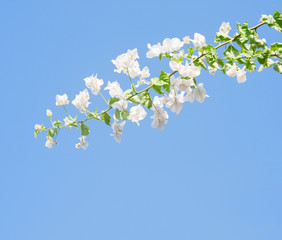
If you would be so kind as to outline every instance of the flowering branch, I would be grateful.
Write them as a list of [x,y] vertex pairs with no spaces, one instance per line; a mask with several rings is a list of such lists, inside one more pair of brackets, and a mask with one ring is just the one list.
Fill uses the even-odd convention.
[[[81,133],[80,142],[76,144],[76,148],[86,149],[89,145],[85,138],[90,132],[89,127],[84,123],[91,119],[101,121],[112,127],[114,139],[120,143],[122,132],[127,119],[139,125],[139,121],[143,120],[148,115],[144,108],[153,111],[151,127],[163,130],[164,126],[168,121],[169,116],[164,107],[168,108],[173,112],[179,114],[184,103],[197,101],[201,103],[208,97],[202,83],[198,83],[196,79],[203,69],[213,75],[218,70],[231,77],[237,77],[237,83],[243,83],[247,80],[246,71],[256,71],[257,63],[261,64],[258,71],[271,67],[280,74],[282,73],[282,43],[277,42],[267,45],[265,39],[260,39],[257,33],[259,27],[266,25],[282,33],[282,16],[277,10],[273,16],[262,15],[259,24],[251,28],[248,27],[248,23],[237,23],[238,32],[233,37],[229,36],[230,24],[223,22],[216,34],[214,42],[219,44],[215,47],[206,43],[205,36],[195,32],[193,40],[188,36],[184,37],[182,42],[179,38],[166,39],[161,43],[152,46],[148,44],[147,58],[159,57],[159,59],[168,58],[172,73],[169,74],[161,70],[159,77],[155,77],[150,80],[146,80],[150,75],[148,66],[141,70],[137,59],[139,58],[137,49],[130,50],[111,61],[116,67],[115,72],[127,74],[130,80],[130,87],[127,91],[122,90],[118,82],[108,82],[104,90],[109,90],[110,97],[108,102],[100,90],[105,81],[93,75],[84,79],[86,87],[95,95],[99,94],[109,107],[97,114],[97,108],[92,112],[88,109],[90,96],[87,88],[80,92],[71,103],[81,112],[87,116],[84,120],[77,120],[77,116],[72,117],[65,107],[70,103],[66,94],[56,96],[56,105],[63,107],[67,115],[64,119],[64,124],[58,120],[52,121],[52,112],[48,109],[46,113],[52,123],[50,128],[37,124],[35,126],[35,137],[42,132],[47,132],[46,147],[52,148],[53,144],[57,144],[56,140],[60,130],[65,127],[72,128],[80,128]],[[223,53],[224,57],[220,57],[216,50],[227,45]],[[136,91],[138,87],[148,85],[142,90]],[[129,104],[136,104],[127,111]],[[155,97],[149,92],[154,89]],[[110,111],[115,109],[114,114],[110,115]],[[187,52],[182,48],[187,45]],[[193,47],[189,46],[192,41]]]

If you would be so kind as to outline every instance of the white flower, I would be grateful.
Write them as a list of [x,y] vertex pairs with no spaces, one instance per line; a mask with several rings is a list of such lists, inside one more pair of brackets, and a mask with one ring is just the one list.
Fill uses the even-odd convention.
[[146,66],[142,69],[141,74],[141,78],[146,78],[150,76],[149,68]]
[[209,66],[208,67],[209,73],[212,75],[214,75],[217,70],[217,68],[213,68]]
[[147,46],[149,50],[146,54],[147,59],[148,58],[152,58],[158,56],[163,52],[163,48],[159,42],[158,44],[151,46],[148,42]]
[[230,30],[231,30],[231,28],[228,21],[226,24],[226,22],[222,22],[222,23],[219,29],[220,32],[218,32],[224,35],[228,35]]
[[226,74],[231,77],[235,77],[237,74],[236,64],[233,64],[227,72],[226,70]]
[[52,148],[54,143],[52,137],[48,136],[46,136],[47,140],[46,141],[45,146],[50,149]]
[[194,81],[191,79],[186,79],[178,78],[174,86],[176,87],[176,89],[181,91],[188,92],[190,88],[190,87],[195,85]]
[[194,36],[194,40],[190,40],[193,42],[195,48],[199,47],[200,48],[201,48],[206,45],[206,41],[204,36],[198,33],[195,33]]
[[117,57],[116,60],[112,60],[112,62],[116,67],[117,69],[113,70],[116,72],[121,73],[121,71],[133,78],[139,75],[140,75],[141,71],[139,67],[139,63],[136,61],[135,61],[138,57],[139,59],[138,53],[136,48],[132,50],[128,50],[127,53],[122,54]]
[[188,90],[187,94],[184,98],[185,101],[189,101],[189,102],[193,103],[195,98],[194,93],[194,92],[191,88],[189,89]]
[[183,39],[184,44],[188,45],[189,44],[191,40],[189,36],[185,36]]
[[121,137],[123,129],[124,126],[126,122],[124,121],[120,123],[119,124],[115,122],[113,123],[111,127],[112,127],[114,134],[109,134],[112,136],[113,136],[116,141],[116,142],[120,143],[121,141]]
[[180,63],[178,63],[174,61],[170,61],[169,64],[170,67],[172,71],[179,71],[182,67],[183,69],[183,66],[180,61]]
[[100,89],[100,88],[103,84],[104,83],[102,79],[97,79],[97,74],[94,76],[92,75],[82,80],[86,81],[85,82],[86,86],[87,87],[91,90],[94,95],[97,95],[99,93]]
[[139,127],[139,121],[143,120],[146,116],[147,114],[146,112],[141,105],[136,105],[138,106],[131,107],[129,117],[128,115],[128,119],[132,121],[132,122],[136,122]]
[[177,94],[177,92],[173,89],[172,89],[169,94],[168,98],[165,99],[166,107],[171,109],[171,111],[177,113],[175,114],[179,114],[181,110],[183,105],[184,99],[183,94],[184,96],[184,92],[180,93],[182,94]]
[[75,98],[72,102],[72,103],[76,108],[80,110],[81,113],[84,113],[87,109],[88,105],[89,107],[90,102],[88,102],[89,98],[89,94],[87,89],[84,89],[84,91],[80,91],[80,92]]
[[123,98],[124,96],[124,94],[120,86],[120,85],[117,81],[113,82],[112,83],[108,81],[107,87],[105,87],[105,90],[109,90],[109,93],[112,98],[114,97]]
[[35,124],[35,130],[41,130],[41,125],[37,124]]
[[84,139],[86,139],[86,136],[82,136],[78,139],[81,141],[74,146],[78,149],[81,148],[83,148],[85,150],[86,150],[88,146],[88,142]]
[[69,104],[68,98],[69,97],[65,94],[61,95],[56,95],[56,104],[57,106],[61,106]]
[[201,71],[199,67],[196,66],[192,63],[191,65],[187,63],[189,62],[187,60],[185,66],[182,66],[179,71],[179,74],[184,77],[187,77],[194,78],[199,76]]
[[112,106],[113,108],[117,108],[119,111],[123,111],[127,109],[128,105],[128,101],[125,99],[121,99],[118,101],[113,103]]
[[208,95],[206,93],[206,91],[203,86],[203,83],[200,83],[196,85],[198,86],[194,89],[193,94],[195,98],[198,102],[202,103],[206,97],[208,97]]
[[181,39],[175,38],[171,38],[173,39],[166,38],[165,40],[164,38],[163,45],[163,53],[167,53],[177,51],[179,51],[182,46],[183,48],[184,43],[179,40]]
[[258,72],[259,72],[263,71],[264,67],[265,66],[261,65],[260,66],[258,70]]
[[163,106],[163,98],[161,98],[157,96],[155,96],[153,100],[153,110],[155,110],[155,108],[162,108]]
[[237,67],[236,64],[232,64],[234,65],[230,67],[230,68],[226,73],[228,76],[233,77],[237,76],[237,82],[239,83],[243,83],[247,80],[246,78],[246,74],[245,67],[241,68],[243,69],[238,68],[240,70],[237,70]]
[[237,72],[237,82],[239,83],[243,83],[247,80],[246,75],[246,71],[243,69],[245,68],[241,69],[238,71]]
[[47,117],[51,118],[52,116],[52,111],[48,109],[47,108],[46,113]]
[[68,126],[68,128],[71,129],[71,126],[69,126],[68,125],[72,123],[72,121],[67,117],[65,117],[64,120],[66,126]]
[[153,121],[151,124],[152,127],[155,128],[160,129],[158,130],[163,130],[164,128],[164,124],[168,123],[167,122],[168,117],[169,117],[167,112],[162,108],[159,108],[154,111],[154,115],[150,117],[154,120]]

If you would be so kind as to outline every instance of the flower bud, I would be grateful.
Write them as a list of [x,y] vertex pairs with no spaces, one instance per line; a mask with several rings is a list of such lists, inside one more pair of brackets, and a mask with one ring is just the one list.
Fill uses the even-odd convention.
[[52,116],[52,111],[48,109],[47,108],[46,113],[47,117],[51,118]]

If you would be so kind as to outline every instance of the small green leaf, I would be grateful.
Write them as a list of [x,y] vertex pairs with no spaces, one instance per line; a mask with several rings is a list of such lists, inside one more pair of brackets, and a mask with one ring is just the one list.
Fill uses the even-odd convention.
[[132,95],[133,91],[132,89],[126,89],[128,90],[124,91],[124,94],[128,96]]
[[279,73],[282,74],[282,62],[275,62],[273,65],[273,69]]
[[61,121],[57,120],[53,122],[53,125],[57,126],[58,125],[62,125],[63,123]]
[[115,102],[119,101],[120,99],[116,97],[112,98],[110,98],[108,102],[109,105],[111,105]]
[[127,120],[128,116],[129,116],[129,112],[127,110],[121,111],[120,112],[117,108],[115,112],[115,118],[116,116],[117,120]]
[[274,51],[275,51],[282,48],[282,43],[276,42],[274,43],[272,43],[271,46],[271,50]]
[[236,48],[231,45],[229,45],[224,52],[224,54],[227,58],[232,59],[236,58],[239,54],[239,52]]
[[159,79],[165,82],[170,85],[170,79],[168,74],[161,70],[160,76]]
[[270,54],[270,50],[269,49],[265,49],[264,51],[257,56],[257,59],[260,64],[265,64],[265,63],[267,60]]
[[138,95],[134,95],[136,96],[130,98],[129,101],[134,102],[132,103],[140,104],[140,97]]
[[90,132],[90,130],[88,126],[84,123],[81,123],[80,127],[81,131],[81,133],[83,136],[87,136]]
[[145,91],[147,92],[143,92],[140,97],[141,97],[141,102],[146,108],[150,109],[152,107],[152,103],[149,92]]
[[217,34],[216,34],[214,42],[217,43],[225,42],[231,40],[232,38],[227,35],[226,35],[219,33]]
[[100,115],[102,115],[102,120],[108,125],[110,125],[110,121],[111,117],[108,112],[104,112]]
[[159,79],[160,78],[152,78],[151,81],[154,85],[158,86],[162,86],[167,84],[168,83],[164,81]]
[[97,108],[93,111],[95,112],[88,112],[88,116],[89,118],[93,118],[97,120],[101,120],[101,118],[97,113]]
[[54,136],[54,131],[51,129],[48,130],[48,135],[53,138]]
[[152,86],[152,87],[156,92],[160,94],[164,94],[165,93],[161,90],[161,86],[153,85]]

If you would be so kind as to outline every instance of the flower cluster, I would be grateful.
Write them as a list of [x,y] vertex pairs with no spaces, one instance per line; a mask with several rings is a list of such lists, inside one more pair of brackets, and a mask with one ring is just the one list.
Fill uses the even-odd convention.
[[[260,39],[255,29],[266,24],[282,33],[281,15],[277,10],[273,16],[263,15],[258,25],[249,29],[247,22],[242,25],[237,23],[238,32],[232,37],[228,36],[231,29],[229,22],[223,22],[216,34],[215,41],[218,45],[214,46],[207,44],[205,36],[196,32],[193,39],[186,35],[182,41],[178,38],[166,38],[160,43],[154,45],[148,44],[147,58],[157,57],[161,60],[166,58],[171,72],[160,71],[160,75],[149,80],[150,74],[149,68],[145,66],[141,71],[138,61],[139,57],[137,49],[130,49],[111,62],[116,66],[115,72],[127,75],[130,85],[129,89],[123,90],[117,81],[108,81],[106,87],[103,80],[94,75],[84,78],[86,89],[79,92],[71,102],[80,112],[86,115],[85,119],[77,121],[77,116],[72,117],[66,108],[69,103],[67,94],[56,95],[56,105],[63,107],[67,115],[64,119],[64,124],[58,120],[52,121],[53,114],[50,109],[46,109],[46,114],[52,125],[49,129],[42,124],[35,124],[35,136],[42,132],[47,131],[45,147],[52,148],[56,141],[60,129],[65,127],[72,128],[79,128],[81,132],[78,143],[74,145],[78,149],[87,149],[88,145],[86,138],[90,132],[90,128],[85,124],[89,120],[94,119],[103,122],[112,127],[112,135],[117,143],[121,142],[122,136],[126,121],[130,121],[140,126],[140,122],[150,115],[152,127],[162,131],[169,118],[168,108],[172,113],[179,114],[183,107],[184,103],[197,101],[202,104],[208,96],[204,84],[197,81],[202,71],[206,70],[212,75],[219,71],[231,77],[237,77],[237,83],[246,83],[246,72],[256,70],[256,60],[260,65],[259,71],[271,67],[280,74],[282,73],[282,64],[281,60],[282,50],[282,43],[272,43],[269,48],[264,39]],[[94,96],[100,95],[107,105],[106,109],[98,113],[96,108],[90,106],[90,96],[88,88]],[[222,57],[216,50],[222,46],[226,46]],[[109,101],[103,96],[105,92],[109,94]],[[137,91],[136,89],[143,86],[142,90]]]

